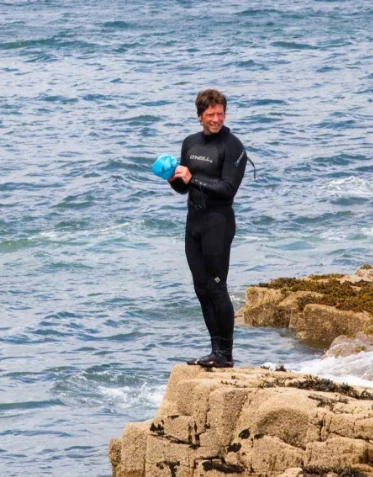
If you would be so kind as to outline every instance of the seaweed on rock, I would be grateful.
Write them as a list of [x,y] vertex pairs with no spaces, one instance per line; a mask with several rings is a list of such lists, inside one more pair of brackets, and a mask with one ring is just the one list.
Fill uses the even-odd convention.
[[373,394],[365,390],[360,392],[351,386],[345,383],[340,384],[336,383],[329,379],[321,378],[307,374],[304,379],[298,380],[293,380],[287,383],[285,379],[276,378],[273,380],[262,380],[258,386],[259,388],[280,387],[291,387],[306,390],[310,390],[322,392],[338,393],[355,399],[368,400],[373,400]]
[[342,275],[336,274],[331,274],[329,275],[312,275],[306,279],[289,278],[287,277],[276,279],[267,283],[259,283],[259,287],[281,289],[284,295],[290,292],[304,291],[313,292],[322,296],[311,295],[298,298],[298,307],[301,312],[307,304],[321,304],[335,307],[340,310],[360,312],[366,311],[373,314],[373,282],[361,280],[353,284],[347,281],[341,283],[339,279]]
[[302,472],[304,477],[324,477],[331,473],[335,474],[339,477],[366,477],[366,474],[357,469],[349,466],[345,468],[340,468],[330,467],[330,468],[315,466],[306,466],[302,468]]

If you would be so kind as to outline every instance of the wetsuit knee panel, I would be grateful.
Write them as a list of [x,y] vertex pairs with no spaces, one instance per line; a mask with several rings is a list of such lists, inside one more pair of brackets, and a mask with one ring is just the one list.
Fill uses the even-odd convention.
[[226,282],[221,279],[219,279],[221,278],[217,276],[213,278],[212,277],[207,280],[207,285],[206,283],[207,291],[208,293],[214,295],[218,295],[227,291],[227,286]]

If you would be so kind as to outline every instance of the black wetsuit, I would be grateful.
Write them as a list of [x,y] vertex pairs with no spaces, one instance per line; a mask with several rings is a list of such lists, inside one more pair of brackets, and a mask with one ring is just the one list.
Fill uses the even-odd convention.
[[218,134],[206,135],[202,132],[187,137],[182,144],[180,165],[187,166],[193,177],[187,185],[180,179],[171,182],[172,189],[183,194],[188,193],[188,213],[186,227],[185,247],[187,259],[193,278],[195,292],[200,302],[205,322],[211,337],[220,337],[232,349],[234,322],[234,310],[227,288],[227,279],[229,268],[230,251],[236,228],[234,212],[232,206],[234,198],[244,175],[247,159],[245,150],[240,140],[230,132],[229,128],[224,126]]

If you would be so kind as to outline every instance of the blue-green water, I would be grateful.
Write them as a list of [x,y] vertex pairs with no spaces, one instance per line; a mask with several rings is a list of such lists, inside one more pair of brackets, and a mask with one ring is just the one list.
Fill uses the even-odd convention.
[[[178,157],[183,137],[200,129],[194,110],[194,97],[201,88],[216,87],[225,92],[229,99],[227,125],[242,139],[259,172],[256,182],[249,167],[236,199],[237,233],[233,248],[229,285],[236,310],[243,304],[246,286],[274,278],[331,272],[352,273],[364,263],[373,263],[373,8],[370,0],[296,1],[160,0],[10,1],[0,3],[0,263],[1,267],[0,378],[0,475],[108,477],[111,471],[107,455],[108,439],[120,434],[127,421],[150,419],[158,406],[172,366],[206,350],[207,337],[194,294],[184,254],[185,197],[177,196],[165,183],[151,174],[151,163],[164,151]],[[301,363],[313,359],[320,363],[321,351],[308,348],[284,330],[236,328],[236,356],[238,364]],[[368,354],[356,365],[335,372],[366,378],[362,360],[370,370],[373,358]]]

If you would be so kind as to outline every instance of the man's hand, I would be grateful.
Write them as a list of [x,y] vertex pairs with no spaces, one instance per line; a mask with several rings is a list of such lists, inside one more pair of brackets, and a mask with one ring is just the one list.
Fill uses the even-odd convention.
[[170,178],[167,181],[172,182],[176,179],[181,179],[185,184],[189,183],[192,177],[192,175],[187,167],[179,165],[178,167],[177,165],[174,175]]

